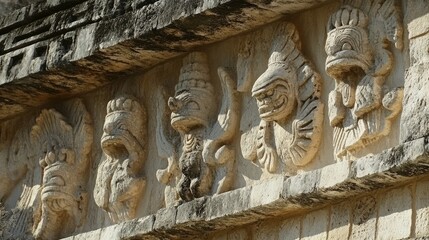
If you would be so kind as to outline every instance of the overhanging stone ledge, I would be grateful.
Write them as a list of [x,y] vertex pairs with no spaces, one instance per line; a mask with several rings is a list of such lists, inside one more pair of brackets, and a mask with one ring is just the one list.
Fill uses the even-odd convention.
[[[196,48],[230,37],[278,19],[285,13],[292,13],[313,7],[328,0],[265,1],[255,0],[212,0],[190,1],[158,0],[126,12],[115,13],[114,9],[110,12],[105,10],[106,0],[75,0],[71,1],[60,1],[58,6],[41,3],[22,8],[1,19],[0,36],[0,119],[10,118],[29,109],[40,106],[58,98],[67,98],[96,89],[114,80],[136,72],[142,72],[160,63]],[[129,4],[133,6],[142,5],[140,0],[132,0]],[[29,22],[24,19],[33,19],[38,22]],[[64,20],[57,25],[56,19]]]
[[173,239],[199,236],[203,234],[235,227],[278,216],[286,216],[300,211],[313,209],[360,194],[405,183],[429,172],[429,135],[397,146],[376,155],[364,157],[352,162],[341,162],[327,166],[323,168],[288,178],[279,176],[263,181],[256,185],[238,189],[215,196],[197,199],[179,206],[159,210],[156,214],[70,237],[65,239],[71,240],[82,239],[105,239],[101,236],[107,236],[111,239],[157,239],[164,237]]

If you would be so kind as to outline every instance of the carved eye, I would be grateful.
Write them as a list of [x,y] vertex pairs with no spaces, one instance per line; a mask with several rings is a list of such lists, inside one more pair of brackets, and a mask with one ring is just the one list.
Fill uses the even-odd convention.
[[274,94],[274,90],[272,89],[271,89],[266,92],[266,96],[269,97],[273,95]]

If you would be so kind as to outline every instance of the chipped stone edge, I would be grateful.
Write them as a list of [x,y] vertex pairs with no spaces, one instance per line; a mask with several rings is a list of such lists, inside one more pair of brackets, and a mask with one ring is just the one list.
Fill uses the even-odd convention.
[[386,150],[379,154],[364,157],[352,162],[339,162],[317,170],[311,171],[288,178],[282,176],[278,176],[262,181],[255,185],[242,188],[214,196],[197,199],[179,206],[161,209],[157,213],[152,215],[67,238],[68,240],[102,236],[108,233],[109,239],[129,239],[159,237],[187,237],[204,234],[252,223],[260,220],[280,216],[286,216],[304,210],[309,210],[360,194],[405,183],[421,175],[429,172],[429,135],[397,146]]

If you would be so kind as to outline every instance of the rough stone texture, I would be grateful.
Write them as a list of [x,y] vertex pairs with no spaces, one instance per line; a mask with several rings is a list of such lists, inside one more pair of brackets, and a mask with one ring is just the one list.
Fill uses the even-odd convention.
[[401,130],[401,141],[407,141],[429,135],[429,95],[424,91],[418,91],[429,88],[429,48],[427,43],[429,40],[429,6],[425,0],[414,1],[409,7],[411,10],[405,15],[405,19],[408,23],[407,28],[409,32],[409,48],[410,66],[406,71],[405,75],[404,94],[404,107],[401,119],[403,126]]
[[331,207],[330,225],[329,228],[328,239],[337,240],[348,238],[350,233],[351,227],[351,207],[349,203],[348,202],[344,202],[344,203],[336,205],[335,207]]
[[415,227],[415,235],[416,237],[420,237],[429,236],[429,208],[427,204],[429,201],[429,181],[424,181],[417,183],[416,189],[415,202],[416,219],[415,222],[416,226]]
[[292,239],[290,240],[296,239],[300,239],[301,227],[301,218],[289,218],[289,219],[282,221],[280,224],[278,239]]
[[328,235],[329,212],[330,211],[326,209],[322,209],[314,212],[312,212],[303,217],[302,224],[302,235],[301,239],[326,239]]
[[[0,239],[31,238],[39,222],[46,238],[57,238],[55,232],[63,231],[52,216],[64,219],[64,206],[70,203],[78,206],[66,209],[77,225],[58,235],[78,239],[243,239],[321,238],[342,239],[349,237],[360,239],[415,237],[427,237],[426,183],[419,183],[429,172],[429,139],[426,123],[427,42],[428,38],[427,4],[424,0],[410,1],[376,0],[368,2],[351,0],[325,1],[296,0],[292,1],[226,0],[178,1],[166,0],[57,0],[32,4],[0,18],[0,179],[0,198],[1,204]],[[365,114],[358,119],[370,117],[368,111],[376,113],[375,119],[390,118],[383,140],[372,143],[371,130],[362,142],[353,142],[345,152],[352,154],[358,148],[363,152],[349,161],[339,161],[332,146],[343,140],[328,123],[328,113],[336,123],[343,116],[340,107],[329,113],[316,106],[336,104],[338,99],[350,107],[355,74],[361,75],[352,63],[326,66],[325,42],[328,31],[328,56],[359,47],[350,32],[350,39],[333,36],[345,29],[355,29],[354,23],[369,30],[370,51],[375,58],[367,62],[370,67],[356,92],[363,94],[349,114]],[[69,163],[86,160],[80,156],[73,158],[63,146],[78,152],[86,138],[82,136],[69,145],[70,129],[77,125],[75,111],[66,111],[60,122],[49,127],[33,124],[39,115],[66,106],[64,99],[78,94],[92,120],[94,142],[88,149],[88,166],[82,167],[88,172],[65,171],[82,182],[72,198],[48,202],[45,193],[51,184],[64,184],[62,176],[56,176],[47,165],[57,158]],[[122,116],[131,105],[117,96],[135,96],[135,101],[147,108],[147,134],[136,134],[146,125],[136,118],[125,124]],[[375,110],[382,108],[399,111],[398,104],[406,104],[401,120]],[[27,136],[32,127],[48,134],[29,143],[21,136]],[[115,168],[97,170],[104,160],[121,163]],[[110,144],[99,139],[109,132],[121,139]],[[407,88],[404,101],[399,101],[400,91],[387,92],[405,84]],[[278,154],[281,168],[277,170],[267,156]],[[326,94],[334,88],[341,92],[343,98]],[[354,121],[356,116],[346,116],[342,127]],[[314,138],[316,124],[322,130],[318,139]],[[364,124],[386,123],[365,118]],[[183,118],[181,124],[170,119],[176,115]],[[119,114],[112,114],[112,98]],[[402,22],[408,29],[402,39]],[[275,109],[288,108],[278,116]],[[265,154],[253,150],[262,146]],[[147,182],[143,189],[137,180]],[[106,114],[112,117],[103,125]],[[400,11],[406,15],[403,22]],[[265,118],[267,125],[259,124]],[[17,230],[19,234],[7,236]]]
[[[10,117],[32,107],[41,105],[52,99],[87,92],[137,70],[143,71],[161,62],[179,55],[197,46],[220,40],[273,20],[279,17],[280,13],[257,7],[249,1],[198,1],[195,6],[193,1],[180,2],[169,0],[142,2],[137,0],[125,6],[108,5],[110,1],[78,0],[74,1],[59,1],[52,4],[33,4],[0,19],[0,49],[0,58],[2,63],[0,93],[2,97],[0,104],[0,118]],[[290,13],[320,4],[320,1],[301,1],[282,3],[282,12]]]
[[379,205],[378,219],[377,226],[377,237],[381,239],[394,239],[392,238],[401,239],[406,238],[411,236],[412,218],[412,193],[409,187],[399,189],[390,191],[386,194],[382,196]]
[[369,196],[358,199],[353,205],[352,212],[352,229],[350,239],[375,239],[375,233],[377,217],[377,204],[376,199],[372,196]]

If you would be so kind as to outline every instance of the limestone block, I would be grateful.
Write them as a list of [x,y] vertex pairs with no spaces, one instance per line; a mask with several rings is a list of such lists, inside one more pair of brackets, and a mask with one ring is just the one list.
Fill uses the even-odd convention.
[[[409,141],[429,134],[429,96],[427,93],[427,89],[429,89],[429,59],[425,62],[416,64],[407,69],[405,77],[404,96],[404,108],[401,120],[401,142]],[[429,34],[426,34],[422,42],[426,47],[429,40]],[[423,51],[420,47],[415,50],[421,52],[426,52],[429,50]],[[410,44],[417,44],[413,40]]]
[[352,229],[350,239],[375,239],[375,232],[377,217],[377,211],[376,207],[377,207],[376,199],[372,196],[369,196],[358,199],[354,204],[352,210]]
[[328,239],[333,240],[338,240],[347,239],[349,235],[351,228],[351,207],[349,203],[348,202],[344,202],[333,206],[331,207],[330,224],[328,236]]
[[278,236],[278,224],[277,224],[273,222],[262,222],[257,224],[252,227],[252,239],[257,240],[262,240],[269,239],[276,240]]
[[278,238],[280,240],[287,240],[300,239],[301,222],[301,218],[297,217],[295,218],[290,218],[281,222],[280,224]]
[[274,202],[274,201],[279,200],[281,194],[283,189],[284,181],[284,177],[282,176],[277,176],[275,177],[267,180],[253,186],[252,186],[250,198],[250,202],[249,206],[252,207],[256,207]]
[[155,221],[153,226],[153,230],[170,228],[175,225],[176,218],[177,214],[177,210],[176,207],[167,207],[169,208],[165,208],[158,210],[157,214],[155,216]]
[[132,219],[134,220],[129,221],[125,224],[123,224],[123,226],[120,230],[120,238],[122,239],[126,239],[146,234],[152,231],[155,219],[155,215],[150,215],[145,217],[137,219]]
[[246,229],[237,229],[239,230],[234,230],[230,232],[228,232],[227,239],[228,240],[246,240],[250,238],[250,235]]
[[415,237],[422,237],[429,236],[429,181],[421,181],[423,182],[418,182],[416,186],[415,205],[416,210],[415,231]]
[[320,210],[308,213],[303,219],[302,222],[302,233],[301,239],[316,240],[325,240],[327,237],[329,218],[329,210],[327,209],[323,209],[321,210]]
[[410,237],[412,224],[412,200],[411,191],[410,187],[403,187],[403,188],[391,190],[385,194],[380,194],[378,219],[377,228],[377,239],[401,239]]

